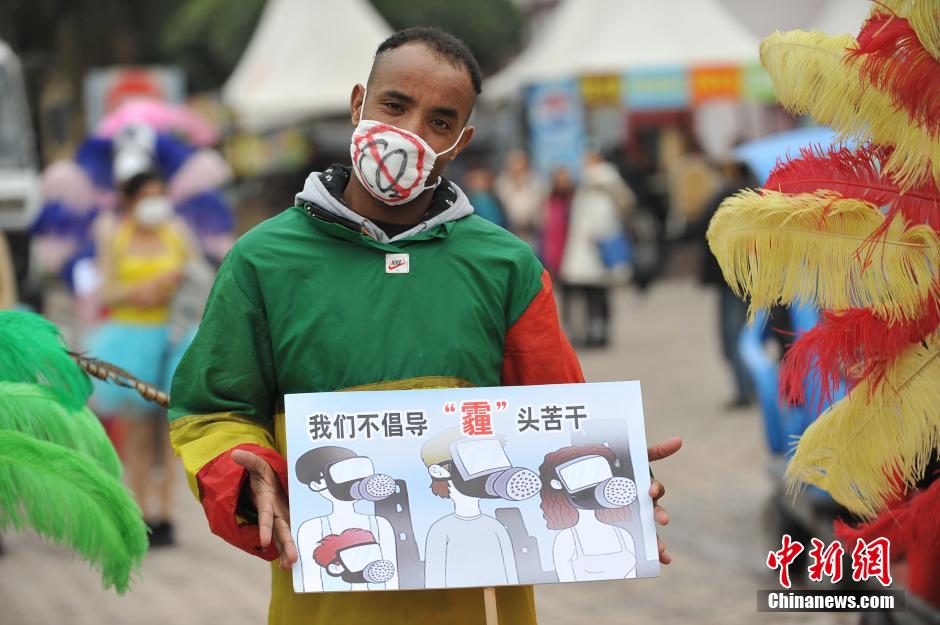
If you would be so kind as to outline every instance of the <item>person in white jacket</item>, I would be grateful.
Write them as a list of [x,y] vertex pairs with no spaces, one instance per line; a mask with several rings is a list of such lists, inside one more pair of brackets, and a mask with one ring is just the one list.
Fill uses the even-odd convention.
[[581,299],[586,302],[587,322],[580,332],[569,326],[569,331],[583,346],[602,347],[607,345],[609,338],[608,328],[610,315],[609,288],[624,276],[628,266],[622,263],[612,266],[605,264],[601,251],[601,243],[624,235],[623,219],[635,206],[635,197],[614,166],[607,162],[597,151],[589,151],[585,158],[585,167],[573,200],[569,230],[560,272],[565,298],[563,308],[566,324],[571,324],[571,301]]

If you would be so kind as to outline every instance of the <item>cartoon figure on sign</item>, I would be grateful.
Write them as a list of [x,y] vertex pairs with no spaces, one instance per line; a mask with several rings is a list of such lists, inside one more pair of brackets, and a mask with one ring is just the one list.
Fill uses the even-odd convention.
[[513,466],[505,452],[503,442],[497,438],[464,438],[458,428],[450,428],[431,438],[422,448],[422,458],[432,479],[431,490],[437,496],[452,500],[454,512],[436,521],[429,529],[425,547],[426,587],[467,587],[503,584],[519,584],[512,544],[506,528],[493,517],[481,513],[480,499],[502,499],[520,501],[535,496],[541,485],[538,476],[530,470]]
[[[297,531],[297,545],[303,580],[304,592],[350,590],[350,584],[347,579],[355,569],[345,561],[339,562],[347,572],[345,576],[333,574],[328,567],[333,560],[328,560],[326,567],[318,562],[315,553],[331,535],[345,536],[347,530],[354,529],[365,531],[372,537],[372,543],[378,547],[380,556],[374,560],[392,562],[392,574],[386,579],[379,581],[379,577],[359,583],[368,583],[372,589],[398,589],[398,576],[394,564],[397,560],[395,533],[390,523],[385,518],[359,512],[354,507],[358,501],[376,502],[395,493],[395,481],[388,475],[376,474],[371,459],[357,455],[349,449],[333,446],[324,446],[306,452],[296,461],[295,470],[297,479],[332,504],[332,512],[325,516],[312,518],[301,524]],[[357,536],[361,539],[364,534],[349,534],[346,540],[350,540]],[[330,539],[328,546],[337,539]]]
[[323,538],[313,552],[313,560],[331,576],[339,578],[348,583],[351,590],[366,590],[369,584],[384,584],[390,581],[396,574],[394,563],[383,558],[382,550],[371,532],[360,528],[349,528],[338,535],[332,534]]
[[553,548],[553,561],[560,582],[636,577],[636,556],[635,541],[629,532],[612,524],[629,519],[628,505],[637,499],[636,484],[630,479],[612,475],[617,456],[610,448],[599,444],[578,446],[569,446],[547,454],[539,470],[542,482],[541,507],[549,529],[561,530],[556,536]]

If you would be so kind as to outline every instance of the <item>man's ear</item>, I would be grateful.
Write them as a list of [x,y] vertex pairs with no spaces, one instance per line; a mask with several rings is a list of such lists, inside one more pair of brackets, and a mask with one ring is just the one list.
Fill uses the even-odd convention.
[[464,128],[462,136],[452,151],[446,155],[448,162],[453,161],[463,150],[469,143],[474,133],[475,129],[474,127],[469,125]]
[[364,103],[365,87],[361,84],[356,84],[352,90],[350,98],[350,105],[351,121],[354,126],[358,125],[362,115],[362,110]]
[[438,464],[434,464],[428,467],[428,471],[431,477],[437,479],[449,479],[451,476],[450,472],[445,468]]
[[344,572],[344,568],[341,564],[335,563],[331,563],[327,565],[327,570],[331,575],[336,576],[340,576]]
[[556,479],[550,479],[550,487],[556,490],[560,490],[562,489],[562,485],[560,481]]

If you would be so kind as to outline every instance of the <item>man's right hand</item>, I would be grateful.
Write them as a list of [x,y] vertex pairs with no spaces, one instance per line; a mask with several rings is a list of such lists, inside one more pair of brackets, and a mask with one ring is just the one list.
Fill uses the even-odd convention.
[[280,567],[284,570],[289,570],[298,558],[297,550],[289,526],[289,508],[287,495],[284,491],[275,472],[263,458],[251,452],[239,449],[233,451],[231,456],[233,461],[246,469],[253,502],[258,512],[259,538],[261,547],[267,547],[273,538],[280,556]]

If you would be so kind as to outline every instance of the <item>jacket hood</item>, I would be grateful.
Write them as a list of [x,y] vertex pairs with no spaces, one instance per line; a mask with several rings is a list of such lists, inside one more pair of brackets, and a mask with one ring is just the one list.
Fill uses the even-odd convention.
[[341,197],[350,179],[350,168],[342,165],[334,165],[323,172],[313,172],[306,179],[303,190],[295,196],[295,204],[315,208],[350,228],[367,233],[378,241],[387,243],[404,239],[442,224],[460,219],[473,213],[473,208],[463,191],[454,183],[442,177],[439,185],[434,191],[429,209],[423,220],[411,229],[391,238],[370,220],[354,212],[342,202]]

